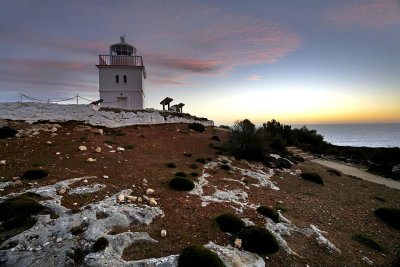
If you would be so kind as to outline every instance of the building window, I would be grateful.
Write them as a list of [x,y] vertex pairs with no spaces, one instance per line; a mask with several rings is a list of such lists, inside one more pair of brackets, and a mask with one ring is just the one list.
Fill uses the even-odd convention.
[[125,85],[127,82],[127,76],[125,75],[124,74],[123,78]]
[[119,75],[116,75],[115,78],[115,82],[118,83],[119,83]]

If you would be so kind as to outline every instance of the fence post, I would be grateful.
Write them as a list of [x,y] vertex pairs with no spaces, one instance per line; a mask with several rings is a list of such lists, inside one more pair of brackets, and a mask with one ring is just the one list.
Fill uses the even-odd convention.
[[79,97],[77,93],[76,97],[77,99],[77,106],[79,104],[78,101]]

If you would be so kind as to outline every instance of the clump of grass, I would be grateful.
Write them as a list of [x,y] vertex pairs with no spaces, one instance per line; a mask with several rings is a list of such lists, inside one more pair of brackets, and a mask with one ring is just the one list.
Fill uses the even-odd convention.
[[332,174],[339,176],[343,175],[342,174],[340,171],[333,169],[328,169],[327,171]]
[[283,212],[287,211],[288,209],[284,204],[280,203],[276,203],[275,205],[275,209],[277,210],[281,210]]
[[212,136],[212,139],[216,141],[220,141],[220,138],[217,136]]
[[21,227],[25,227],[30,228],[36,221],[30,216],[40,213],[46,208],[40,204],[36,199],[41,196],[33,193],[27,193],[16,197],[5,200],[4,202],[0,203],[0,220],[4,229],[8,230]]
[[370,237],[362,233],[358,233],[354,235],[353,234],[352,239],[369,247],[378,251],[383,252],[385,251],[384,247],[378,243]]
[[3,139],[13,137],[18,133],[17,130],[14,129],[7,126],[3,126],[5,127],[0,127],[0,139]]
[[126,145],[124,148],[127,149],[132,149],[135,147],[131,144]]
[[179,177],[179,176],[174,178],[169,182],[169,186],[173,189],[180,191],[189,191],[193,189],[194,187],[194,183],[190,179],[183,177]]
[[178,267],[206,267],[204,266],[211,267],[224,267],[225,265],[215,252],[198,245],[191,245],[193,246],[186,247],[181,253],[178,259]]
[[224,232],[232,233],[236,233],[246,226],[245,225],[245,224],[240,218],[233,214],[229,213],[225,213],[220,215],[215,218],[215,220],[220,230]]
[[184,155],[187,157],[191,157],[193,155],[190,153],[184,152]]
[[190,165],[190,168],[195,169],[199,168],[198,167],[197,165],[193,163],[193,164]]
[[198,132],[204,132],[205,128],[205,126],[199,123],[192,123],[188,125],[188,128]]
[[267,230],[263,228],[255,226],[246,227],[239,232],[237,236],[242,240],[242,245],[243,249],[252,252],[260,254],[274,253],[278,251],[279,247],[278,243],[273,235]]
[[175,175],[175,176],[180,177],[187,177],[187,174],[184,172],[177,172]]
[[267,206],[261,206],[257,208],[257,212],[271,219],[276,223],[279,222],[279,214],[274,208]]
[[393,227],[399,229],[400,229],[400,209],[394,208],[382,207],[384,208],[379,208],[374,211],[374,214],[378,216],[381,220]]
[[166,162],[166,166],[169,168],[176,168],[176,164],[171,162],[167,163]]
[[230,166],[226,164],[223,164],[219,167],[223,170],[230,171],[231,169],[231,167]]
[[28,170],[23,173],[22,178],[24,179],[33,180],[42,179],[48,176],[48,171],[41,169],[35,169],[31,170]]
[[100,237],[100,238],[96,240],[94,244],[92,246],[92,251],[94,252],[98,252],[103,250],[107,247],[109,243],[108,239],[104,237]]
[[306,180],[319,184],[324,184],[324,182],[322,178],[318,174],[314,173],[302,173],[301,176],[304,180]]
[[198,175],[198,173],[196,172],[192,172],[189,174],[193,177],[197,177]]
[[202,163],[202,164],[206,164],[207,163],[207,159],[203,158],[197,158],[196,161]]

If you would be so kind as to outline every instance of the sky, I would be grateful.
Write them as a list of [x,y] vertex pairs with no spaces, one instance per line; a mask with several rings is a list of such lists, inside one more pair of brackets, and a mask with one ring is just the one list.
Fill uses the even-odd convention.
[[120,42],[120,36],[125,35],[126,42],[137,48],[137,54],[143,57],[147,75],[145,82],[145,107],[161,109],[159,102],[167,96],[173,98],[175,103],[185,103],[184,112],[211,119],[217,124],[229,124],[247,118],[258,124],[274,119],[286,124],[396,122],[400,122],[400,0],[248,0],[140,0],[125,1],[87,0],[83,1],[35,0],[1,0],[0,5],[0,102],[19,101],[22,94],[41,100],[62,100],[78,95],[94,100],[99,99],[97,62],[99,54],[108,54],[110,45]]

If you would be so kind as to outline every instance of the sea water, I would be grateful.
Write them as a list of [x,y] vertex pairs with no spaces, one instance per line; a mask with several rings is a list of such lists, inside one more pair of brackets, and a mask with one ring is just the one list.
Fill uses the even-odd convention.
[[[325,141],[335,145],[359,147],[363,146],[370,147],[400,147],[400,123],[388,123],[386,124],[316,124],[306,125],[308,129],[313,129],[323,136]],[[299,128],[299,125],[295,125],[291,128]]]

